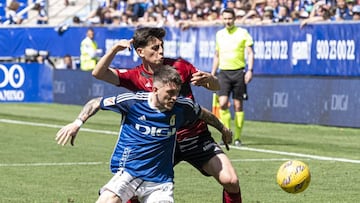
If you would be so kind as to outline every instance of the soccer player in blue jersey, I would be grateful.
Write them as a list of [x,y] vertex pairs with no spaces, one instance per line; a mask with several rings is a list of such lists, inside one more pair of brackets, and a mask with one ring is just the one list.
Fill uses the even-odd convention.
[[[190,98],[196,101],[191,88],[192,85],[201,86],[208,90],[215,91],[219,90],[220,86],[218,79],[209,73],[201,71],[184,59],[178,58],[165,58],[164,39],[166,32],[164,28],[148,27],[143,27],[135,30],[132,39],[122,39],[106,52],[104,56],[100,59],[92,73],[94,77],[120,87],[124,87],[129,90],[134,91],[152,91],[152,77],[153,71],[165,65],[170,65],[176,68],[183,81],[180,94],[182,96]],[[205,122],[200,119],[198,121],[189,125],[185,126],[177,131],[177,141],[174,164],[184,161],[189,163],[205,176],[211,176],[215,178],[218,183],[222,185],[223,203],[242,203],[239,179],[233,166],[230,160],[213,138],[209,129]],[[121,69],[124,67],[111,67],[111,63],[116,55],[122,51],[133,48],[141,59],[142,63],[139,65],[130,69]],[[134,198],[130,203],[138,203]],[[224,145],[228,148],[226,141]]]
[[187,98],[178,97],[181,88],[182,80],[176,69],[168,65],[164,65],[163,67],[154,71],[153,78],[153,87],[151,92],[126,93],[110,97],[92,99],[85,105],[78,118],[75,122],[63,127],[58,133],[56,137],[58,144],[64,145],[70,140],[73,142],[80,127],[86,120],[97,112],[100,108],[104,110],[110,110],[122,114],[123,116],[119,138],[113,153],[110,164],[111,170],[114,174],[113,178],[101,188],[98,203],[105,202],[127,202],[132,196],[137,196],[141,202],[163,202],[170,203],[174,202],[173,195],[173,162],[176,138],[176,131],[181,127],[197,121],[198,119],[202,119],[217,129],[222,133],[224,140],[232,140],[232,132],[222,124],[212,113],[196,104],[191,99]]

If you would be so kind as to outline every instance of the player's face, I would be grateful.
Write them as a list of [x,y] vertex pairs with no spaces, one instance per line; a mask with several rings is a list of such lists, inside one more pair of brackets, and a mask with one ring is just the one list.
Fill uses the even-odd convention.
[[228,28],[228,29],[233,27],[234,25],[235,20],[234,16],[231,13],[225,12],[222,15],[222,17],[225,27]]
[[155,93],[156,95],[157,104],[156,106],[161,110],[171,110],[173,107],[179,94],[180,90],[180,86],[178,86],[172,83],[171,83],[169,84],[168,84],[158,87]]
[[159,65],[163,63],[164,55],[163,41],[160,40],[156,38],[155,38],[149,42],[147,46],[142,49],[141,53],[142,59],[143,57],[144,62],[153,65]]

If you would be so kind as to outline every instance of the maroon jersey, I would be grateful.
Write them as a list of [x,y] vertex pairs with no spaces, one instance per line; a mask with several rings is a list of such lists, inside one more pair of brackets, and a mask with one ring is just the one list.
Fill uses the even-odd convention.
[[[152,78],[152,74],[145,70],[143,64],[142,64],[132,69],[127,69],[121,70],[117,69],[117,73],[120,81],[120,86],[124,87],[132,91],[152,91],[152,85],[153,83]],[[181,77],[183,82],[180,93],[181,96],[190,98],[194,100],[194,97],[192,92],[190,83],[191,83],[192,74],[198,71],[193,65],[186,61],[182,59],[175,59],[165,58],[163,64],[172,66],[176,68]],[[201,120],[199,120],[194,123],[183,128],[177,131],[177,139],[181,140],[187,137],[191,137],[208,130],[206,123]]]

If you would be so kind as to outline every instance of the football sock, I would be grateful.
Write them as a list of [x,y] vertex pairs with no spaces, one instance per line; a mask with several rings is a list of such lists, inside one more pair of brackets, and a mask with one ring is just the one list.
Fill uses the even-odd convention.
[[235,136],[234,134],[234,140],[240,140],[242,130],[244,122],[244,112],[235,112],[235,116],[234,120],[235,124],[234,132]]
[[242,203],[241,194],[240,192],[236,193],[231,193],[227,192],[224,188],[223,193],[223,203]]
[[125,203],[140,203],[140,201],[136,198],[138,197],[134,197],[132,198]]
[[224,110],[220,109],[219,114],[220,114],[220,118],[221,122],[226,126],[224,127],[230,128],[231,117],[231,113],[230,113],[229,109]]

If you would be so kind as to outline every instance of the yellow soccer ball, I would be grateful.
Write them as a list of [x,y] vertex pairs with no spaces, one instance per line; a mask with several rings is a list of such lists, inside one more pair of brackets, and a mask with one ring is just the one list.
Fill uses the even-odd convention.
[[280,187],[285,191],[289,193],[298,193],[302,192],[309,186],[311,178],[310,172],[309,168],[304,162],[296,160],[291,160],[282,164],[278,170],[277,175],[277,182]]

